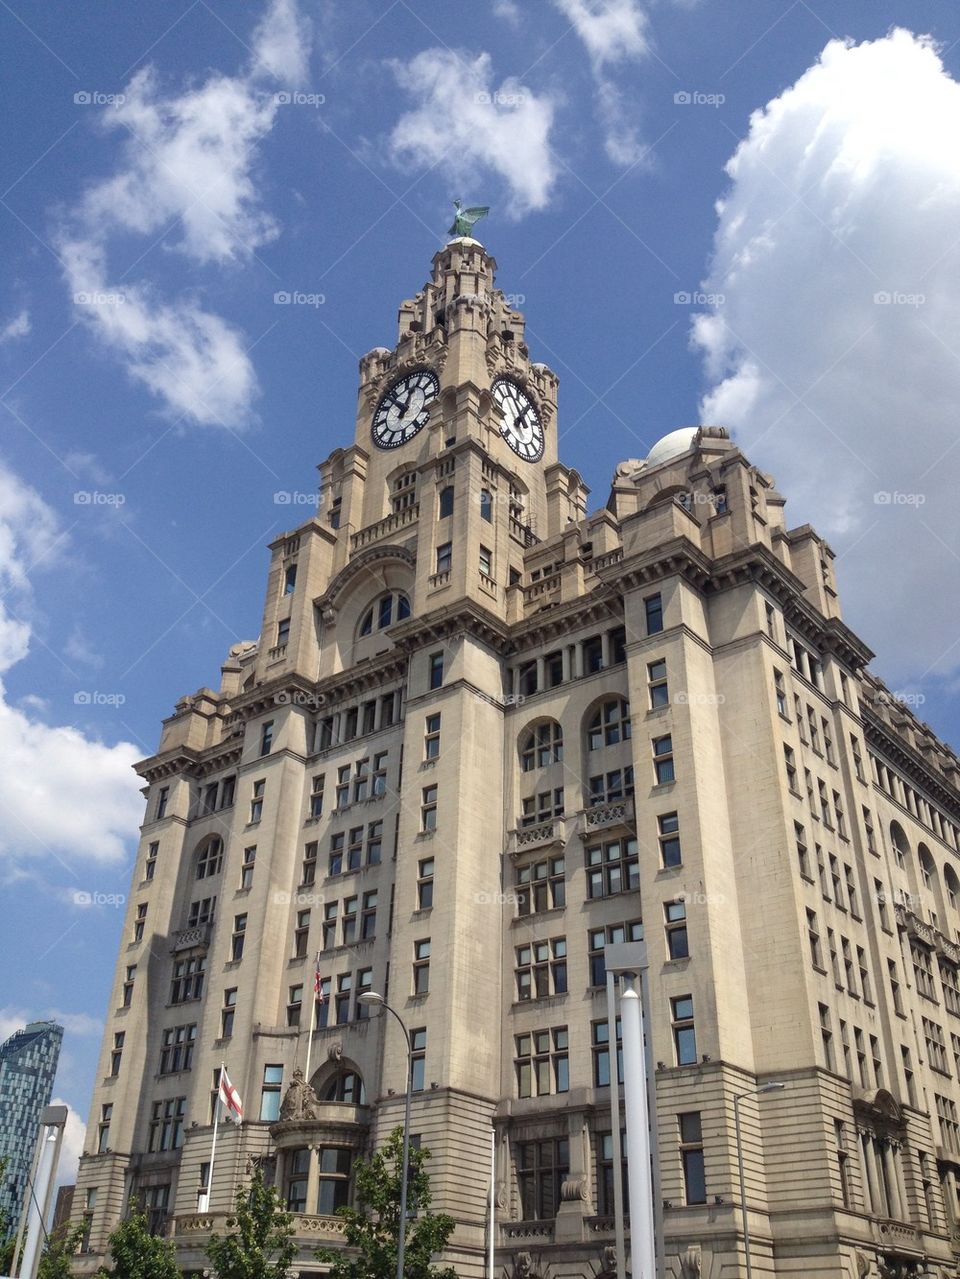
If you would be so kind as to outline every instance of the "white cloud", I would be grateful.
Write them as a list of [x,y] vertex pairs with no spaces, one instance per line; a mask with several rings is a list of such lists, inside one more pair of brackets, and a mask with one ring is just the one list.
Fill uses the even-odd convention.
[[955,534],[955,480],[960,453],[956,424],[960,374],[960,86],[948,76],[931,41],[897,29],[885,38],[856,46],[833,41],[798,82],[752,117],[748,134],[727,166],[732,185],[720,204],[714,255],[705,288],[726,298],[716,312],[696,319],[693,338],[703,353],[711,385],[702,405],[702,420],[730,425],[747,454],[774,474],[791,500],[793,523],[812,521],[835,545],[846,617],[878,652],[883,672],[898,682],[933,671],[944,677],[960,668],[955,609],[960,580]]
[[646,149],[641,142],[634,103],[611,76],[607,68],[626,62],[642,60],[649,52],[648,18],[638,0],[553,0],[554,5],[571,24],[589,57],[596,85],[597,116],[604,132],[605,151],[611,162],[621,167],[630,167],[642,159]]
[[553,0],[554,5],[571,24],[585,47],[595,69],[598,73],[608,64],[638,59],[648,52],[647,17],[638,0]]
[[61,1148],[57,1179],[57,1185],[66,1185],[75,1184],[79,1161],[83,1151],[86,1129],[86,1125],[72,1105],[62,1097],[54,1097],[49,1104],[67,1106],[68,1112]]
[[[445,49],[425,50],[406,63],[393,62],[392,69],[399,84],[419,101],[416,109],[402,116],[391,133],[390,143],[395,162],[441,167],[456,180],[476,186],[478,168],[496,172],[507,182],[513,201],[512,212],[517,216],[545,207],[558,173],[548,142],[556,105],[548,95],[537,96],[513,77],[495,85],[488,53],[475,57]],[[462,198],[469,200],[471,191],[464,184]]]
[[[141,751],[127,742],[110,747],[69,726],[49,726],[38,718],[25,698],[17,707],[7,702],[0,682],[0,756],[13,765],[0,771],[0,859],[23,863],[55,856],[70,866],[78,860],[114,862],[124,857],[124,840],[134,835],[143,810],[137,780],[131,768]],[[0,605],[0,675],[28,654],[31,629],[29,621],[13,612],[24,612],[30,602],[29,574],[48,563],[62,542],[55,516],[39,495],[0,464],[0,586],[4,597]]]
[[32,326],[28,311],[25,309],[0,328],[0,344],[26,336],[31,332]]
[[516,27],[520,25],[521,17],[521,13],[518,5],[515,0],[494,0],[493,11],[495,16],[508,22],[511,26]]
[[279,83],[285,83],[293,89],[306,88],[311,35],[310,25],[299,11],[296,0],[274,0],[254,34],[253,71]]
[[202,266],[243,263],[278,235],[278,225],[264,206],[255,170],[262,143],[273,128],[279,107],[274,94],[263,91],[262,78],[298,82],[306,73],[310,34],[294,0],[272,0],[254,34],[249,67],[237,76],[213,74],[201,85],[178,94],[165,94],[152,68],[140,70],[125,88],[120,104],[100,116],[104,130],[118,131],[123,140],[115,174],[90,186],[59,238],[66,277],[80,314],[105,344],[124,358],[129,374],[157,396],[175,416],[200,425],[241,425],[249,419],[259,389],[242,333],[188,295],[164,300],[149,280],[112,284],[107,251],[114,234],[162,237],[164,244]]

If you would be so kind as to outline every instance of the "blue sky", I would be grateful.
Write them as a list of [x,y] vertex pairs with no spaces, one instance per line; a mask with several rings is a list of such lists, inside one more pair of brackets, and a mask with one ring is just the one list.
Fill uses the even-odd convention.
[[[0,7],[4,139],[0,175],[4,277],[0,292],[0,702],[0,878],[5,886],[0,1033],[33,1016],[60,1014],[68,1029],[57,1092],[85,1117],[122,914],[115,904],[77,904],[75,894],[125,895],[141,802],[129,763],[153,752],[161,720],[181,694],[215,682],[228,645],[257,635],[269,539],[305,513],[274,501],[276,492],[314,493],[316,462],[352,437],[359,356],[394,341],[397,304],[421,287],[450,221],[452,198],[493,206],[478,231],[499,262],[498,283],[527,315],[529,347],[561,375],[561,457],[581,471],[602,506],[615,465],[681,424],[723,423],[786,493],[791,524],[815,523],[836,549],[846,619],[879,654],[874,668],[950,741],[960,737],[954,477],[960,343],[960,31],[953,2],[693,0],[352,0],[101,2],[11,0]],[[310,303],[278,305],[276,293],[309,294]]]

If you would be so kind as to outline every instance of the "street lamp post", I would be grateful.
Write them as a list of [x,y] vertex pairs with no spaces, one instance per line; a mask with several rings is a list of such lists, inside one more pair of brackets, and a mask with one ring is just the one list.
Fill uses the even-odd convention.
[[401,1017],[385,1000],[381,994],[368,990],[358,995],[358,1002],[368,1005],[378,1005],[393,1016],[402,1030],[406,1046],[406,1089],[403,1131],[402,1164],[398,1231],[398,1248],[397,1279],[403,1279],[404,1267],[409,1149],[412,1084],[412,1053],[409,1033]]
[[778,1082],[770,1082],[737,1095],[734,1100],[735,1132],[740,1190],[740,1202],[742,1225],[744,1240],[746,1279],[752,1279],[752,1271],[748,1217],[740,1117],[740,1102],[746,1097],[759,1096],[786,1088],[786,1084]]

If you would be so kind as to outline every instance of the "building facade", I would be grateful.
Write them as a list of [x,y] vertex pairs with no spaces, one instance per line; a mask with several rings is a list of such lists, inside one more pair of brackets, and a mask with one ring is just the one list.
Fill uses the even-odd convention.
[[[411,1032],[414,1137],[430,1148],[435,1206],[457,1221],[448,1259],[464,1277],[483,1274],[492,1179],[497,1274],[589,1279],[610,1269],[614,1177],[609,1094],[618,1056],[606,1023],[604,947],[643,937],[648,948],[666,1275],[723,1279],[744,1272],[733,1102],[772,1081],[786,1087],[740,1103],[754,1275],[812,1277],[957,1273],[960,1244],[960,809],[957,757],[866,669],[872,653],[841,621],[831,550],[810,526],[787,527],[782,495],[719,428],[685,428],[617,467],[608,503],[590,515],[582,478],[558,460],[557,376],[528,357],[523,318],[494,286],[495,262],[475,239],[456,238],[435,255],[430,282],[400,308],[398,342],[362,358],[355,438],[321,464],[318,513],[272,543],[260,640],[232,647],[218,686],[180,699],[154,755],[141,763],[147,806],[74,1208],[89,1230],[77,1273],[92,1273],[132,1195],[178,1243],[185,1271],[201,1274],[210,1231],[222,1230],[237,1185],[262,1163],[296,1215],[301,1277],[324,1273],[312,1250],[341,1238],[336,1208],[351,1199],[351,1166],[401,1120],[407,1056],[398,1026],[357,999],[365,990],[383,994]],[[221,1062],[245,1102],[243,1126],[223,1125],[207,1204],[213,1102]],[[316,953],[323,994],[305,1088]]]
[[51,1099],[64,1029],[54,1022],[38,1021],[13,1034],[0,1047],[0,1161],[7,1160],[0,1184],[0,1220],[5,1220],[8,1234],[15,1233],[29,1195],[31,1167],[38,1139],[42,1114]]

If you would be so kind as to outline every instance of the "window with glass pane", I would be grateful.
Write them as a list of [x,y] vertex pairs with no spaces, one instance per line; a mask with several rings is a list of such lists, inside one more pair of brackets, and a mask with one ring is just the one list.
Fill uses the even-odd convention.
[[610,895],[639,888],[639,869],[636,838],[625,838],[606,842],[598,847],[587,849],[585,854],[587,873],[588,897],[595,898]]
[[286,1201],[288,1211],[296,1213],[306,1213],[310,1153],[309,1148],[298,1148],[285,1152],[285,1157],[287,1171],[286,1180]]
[[351,1150],[339,1147],[319,1147],[319,1179],[317,1212],[322,1215],[334,1215],[338,1209],[349,1204],[349,1190],[351,1167]]
[[684,996],[671,999],[671,1011],[674,1042],[677,1065],[695,1064],[697,1060],[697,1052],[694,1022],[693,996]]
[[283,1077],[283,1064],[269,1064],[264,1066],[263,1081],[261,1092],[260,1120],[264,1122],[274,1122],[279,1118],[279,1114]]
[[538,863],[517,868],[515,878],[517,889],[517,906],[519,915],[524,916],[565,906],[565,862],[563,856],[556,856]]
[[517,1172],[521,1203],[521,1213],[524,1220],[551,1220],[556,1216],[560,1202],[560,1187],[569,1172],[569,1142],[564,1138],[542,1141],[520,1143],[517,1148]]
[[604,702],[596,711],[589,722],[587,734],[587,744],[590,751],[628,740],[631,736],[631,728],[629,704],[625,699],[614,699]]

